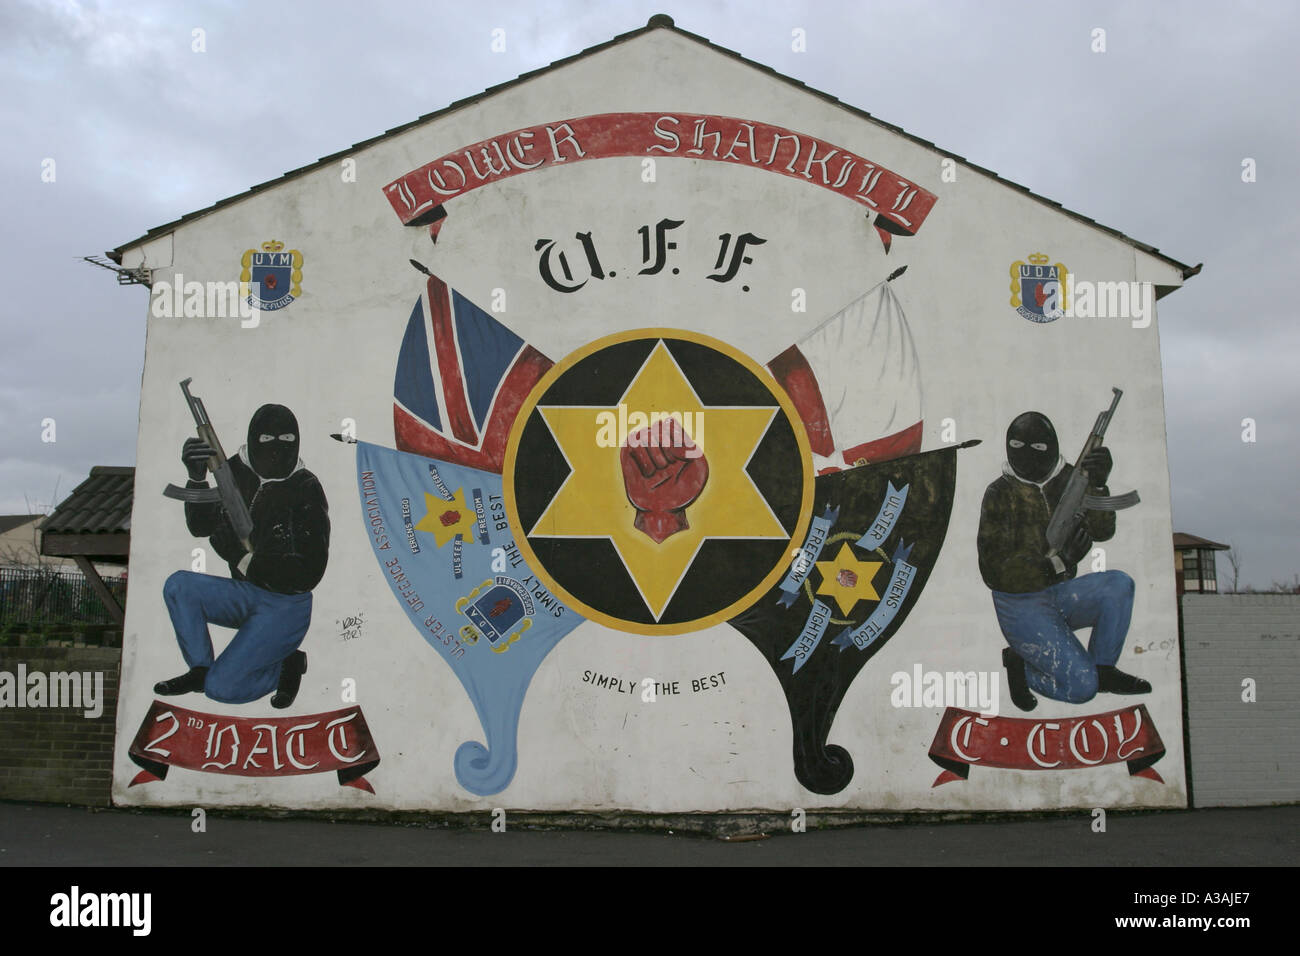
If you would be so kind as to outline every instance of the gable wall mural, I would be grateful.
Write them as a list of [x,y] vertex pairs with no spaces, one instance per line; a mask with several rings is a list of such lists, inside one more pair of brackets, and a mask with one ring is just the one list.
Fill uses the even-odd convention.
[[[655,30],[548,72],[195,220],[124,258],[153,269],[114,792],[119,804],[321,807],[714,810],[753,808],[992,809],[1185,805],[1178,656],[1139,652],[1175,629],[1162,385],[1150,282],[1180,284],[1172,266],[873,123],[667,30]],[[239,280],[245,307],[215,310]]]

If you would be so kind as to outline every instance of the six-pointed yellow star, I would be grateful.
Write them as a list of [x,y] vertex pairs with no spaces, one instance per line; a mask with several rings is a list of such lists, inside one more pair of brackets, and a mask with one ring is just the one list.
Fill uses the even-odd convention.
[[458,534],[468,541],[473,540],[476,518],[476,512],[467,506],[463,488],[458,488],[450,501],[428,493],[424,493],[426,513],[414,527],[418,530],[434,534],[436,546],[440,548]]
[[847,616],[859,599],[879,601],[879,596],[871,581],[884,562],[876,561],[859,561],[846,541],[833,561],[816,561],[816,566],[822,577],[822,581],[816,593],[820,595],[829,595],[837,604],[842,615]]
[[[528,534],[537,537],[609,538],[656,620],[661,616],[706,538],[753,539],[789,537],[745,469],[775,415],[777,407],[704,406],[661,340],[615,406],[537,406],[572,471]],[[709,475],[699,497],[684,509],[687,527],[658,542],[635,527],[637,511],[629,499],[620,462],[621,446],[608,440],[608,416],[621,414],[627,419],[638,413],[676,418],[704,453]]]

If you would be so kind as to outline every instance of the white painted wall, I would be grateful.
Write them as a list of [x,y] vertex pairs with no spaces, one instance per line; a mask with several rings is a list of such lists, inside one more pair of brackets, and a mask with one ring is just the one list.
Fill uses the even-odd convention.
[[[1112,237],[966,167],[943,183],[939,155],[830,103],[663,29],[548,72],[356,153],[356,182],[343,182],[338,165],[325,166],[176,228],[153,279],[237,279],[241,252],[274,237],[305,254],[302,298],[246,330],[237,319],[150,319],[142,394],[131,568],[114,796],[121,803],[483,810],[495,807],[672,811],[807,807],[967,810],[1186,805],[1177,655],[1134,655],[1132,642],[1175,635],[1168,469],[1157,328],[1099,319],[1028,323],[1008,305],[1010,264],[1040,250],[1086,279],[1135,280],[1180,284],[1176,271]],[[775,675],[744,638],[724,624],[673,639],[648,639],[585,622],[542,662],[523,705],[517,775],[504,793],[481,799],[457,786],[451,757],[462,741],[482,738],[474,710],[451,670],[417,635],[390,594],[366,541],[351,450],[330,440],[344,418],[356,419],[359,438],[391,446],[393,369],[408,315],[423,282],[407,259],[415,257],[482,306],[499,287],[509,295],[502,321],[554,360],[602,334],[649,326],[679,326],[722,338],[764,363],[814,325],[905,263],[909,272],[897,282],[922,364],[927,449],[940,447],[941,420],[954,418],[958,441],[981,437],[983,445],[960,452],[956,496],[946,544],[919,605],[897,637],[862,671],[840,708],[829,740],[851,750],[858,772],[847,789],[828,798],[804,791],[790,769],[790,720]],[[310,670],[292,713],[338,709],[340,680],[351,676],[383,758],[370,796],[316,775],[266,780],[174,771],[165,782],[126,788],[136,771],[125,752],[151,701],[153,683],[182,670],[160,589],[171,571],[189,567],[192,547],[179,504],[148,492],[184,478],[178,452],[193,427],[175,383],[191,375],[229,449],[238,448],[251,413],[264,401],[285,403],[299,415],[304,460],[327,489],[333,530],[329,568],[315,595]],[[1113,490],[1140,489],[1142,505],[1121,515],[1106,560],[1138,582],[1130,640],[1119,665],[1155,685],[1145,701],[1169,752],[1158,765],[1165,785],[1129,776],[1122,764],[1083,771],[974,770],[968,781],[931,789],[938,768],[926,756],[941,710],[892,708],[889,679],[895,670],[998,670],[1004,642],[977,567],[975,541],[983,490],[1001,471],[1004,431],[1014,415],[1033,407],[1051,416],[1071,460],[1114,386],[1126,392],[1107,442],[1114,456]],[[460,146],[537,123],[605,112],[679,110],[756,119],[797,130],[871,158],[939,195],[938,203],[916,238],[898,238],[887,257],[860,207],[823,189],[764,172],[678,158],[660,159],[656,184],[642,184],[637,159],[608,159],[526,174],[457,198],[436,248],[423,229],[402,227],[380,190],[387,182]],[[686,219],[684,260],[711,267],[718,233],[752,231],[769,239],[746,295],[700,277],[596,283],[562,301],[538,279],[533,242],[589,229],[639,255],[637,227],[665,216]],[[678,679],[726,671],[726,693],[633,704],[581,683],[583,670]],[[1064,718],[1114,709],[1132,700],[1113,697],[1037,711]],[[364,611],[363,637],[343,642],[335,621]],[[213,713],[252,714],[193,696],[176,702]],[[807,290],[808,312],[791,314],[791,289]]]

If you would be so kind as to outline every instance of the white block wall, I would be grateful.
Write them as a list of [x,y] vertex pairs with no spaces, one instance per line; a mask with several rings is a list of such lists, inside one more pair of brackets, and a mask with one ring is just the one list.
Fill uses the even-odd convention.
[[[1300,800],[1300,638],[1300,595],[1271,594],[1263,595],[1185,595],[1183,602],[1187,700],[1193,801],[1197,807],[1276,804]],[[1255,703],[1243,702],[1243,682],[1248,678],[1255,680]]]

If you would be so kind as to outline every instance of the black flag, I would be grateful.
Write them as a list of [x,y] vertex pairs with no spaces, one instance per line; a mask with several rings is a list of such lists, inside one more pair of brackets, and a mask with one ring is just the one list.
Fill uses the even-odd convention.
[[802,548],[785,579],[756,604],[729,622],[761,651],[781,681],[793,723],[793,755],[796,778],[809,790],[823,794],[838,793],[853,779],[853,759],[844,748],[826,744],[837,709],[860,669],[897,633],[919,598],[945,540],[954,492],[957,449],[977,442],[958,445],[816,477],[813,521]]

